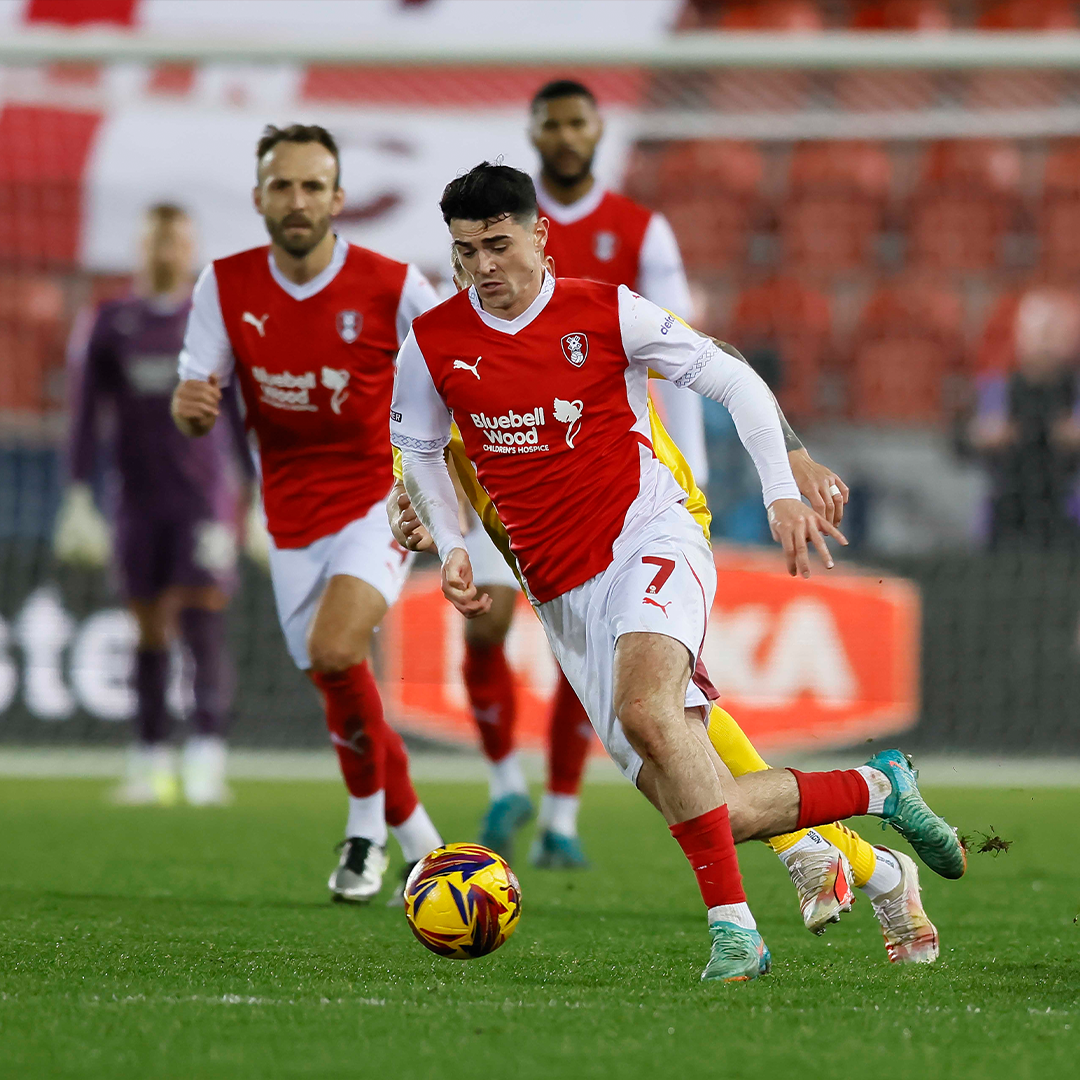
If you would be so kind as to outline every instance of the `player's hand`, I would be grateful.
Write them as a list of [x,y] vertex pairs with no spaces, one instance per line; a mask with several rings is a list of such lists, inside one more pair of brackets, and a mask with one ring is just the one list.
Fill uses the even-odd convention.
[[811,507],[831,524],[838,526],[843,519],[845,506],[849,497],[849,488],[833,471],[815,461],[804,448],[788,453],[793,474],[801,493],[810,503]]
[[442,565],[442,590],[445,596],[461,614],[468,618],[474,618],[489,611],[492,603],[491,597],[487,593],[479,594],[473,580],[473,572],[468,554],[464,548],[454,548]]
[[212,429],[220,411],[221,391],[217,377],[212,374],[208,380],[186,380],[180,383],[174,392],[171,405],[172,415],[177,426],[185,435],[194,436],[204,435]]
[[72,484],[65,493],[58,512],[53,537],[53,548],[56,558],[62,562],[94,568],[103,567],[110,558],[112,546],[111,536],[107,523],[95,506],[92,493],[87,484]]
[[412,506],[411,501],[401,481],[397,481],[391,491],[387,505],[387,511],[391,529],[396,541],[407,550],[422,552],[434,549],[434,543]]
[[809,552],[808,543],[813,544],[827,569],[832,569],[834,562],[822,533],[830,535],[843,545],[847,545],[848,541],[840,531],[816,511],[796,499],[777,499],[768,508],[768,518],[772,536],[784,549],[789,572],[793,577],[801,574],[804,578],[810,576]]

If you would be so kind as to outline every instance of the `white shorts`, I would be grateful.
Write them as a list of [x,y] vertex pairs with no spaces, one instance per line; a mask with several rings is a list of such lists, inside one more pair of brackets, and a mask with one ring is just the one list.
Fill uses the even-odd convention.
[[306,671],[310,666],[307,645],[308,630],[327,582],[335,575],[349,575],[373,586],[391,606],[400,594],[414,556],[403,552],[394,540],[387,518],[384,502],[374,504],[365,516],[351,522],[336,533],[320,538],[305,548],[277,549],[271,539],[269,557],[271,579],[280,623],[290,655],[298,667]]
[[716,584],[716,574],[711,549],[699,525],[681,504],[663,510],[639,532],[617,542],[615,558],[608,568],[576,588],[537,608],[556,659],[581,701],[608,754],[634,784],[643,761],[629,743],[613,707],[615,645],[621,635],[634,632],[659,633],[682,642],[689,652],[694,675],[687,687],[685,707],[707,706],[715,694],[699,661]]
[[470,507],[468,514],[471,526],[464,538],[473,572],[473,580],[476,585],[507,586],[516,589],[521,589],[519,581],[499,550],[491,539],[475,512]]

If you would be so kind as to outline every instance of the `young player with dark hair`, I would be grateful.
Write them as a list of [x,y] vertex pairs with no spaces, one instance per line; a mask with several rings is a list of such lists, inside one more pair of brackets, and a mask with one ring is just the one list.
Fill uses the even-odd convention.
[[[139,627],[134,667],[136,741],[129,756],[126,780],[117,793],[121,802],[171,804],[178,797],[166,697],[172,639],[178,636],[192,658],[194,706],[180,769],[184,798],[194,806],[227,802],[225,727],[231,702],[232,678],[226,641],[225,610],[235,577],[239,479],[253,479],[234,394],[224,402],[232,424],[197,446],[178,435],[169,417],[169,403],[190,305],[194,243],[193,225],[185,209],[162,203],[146,210],[142,229],[140,266],[132,295],[100,305],[85,340],[72,349],[73,416],[70,441],[70,486],[65,493],[55,530],[54,549],[61,560],[102,565],[112,551],[122,590]],[[115,415],[115,471],[119,480],[113,537],[95,507],[92,486],[98,461],[99,421],[108,409]]]
[[[401,452],[405,489],[442,558],[443,593],[466,618],[485,612],[491,601],[477,591],[458,522],[457,501],[444,458],[453,413],[480,482],[499,512],[527,589],[557,658],[611,757],[662,813],[694,869],[708,913],[712,950],[702,978],[746,981],[768,971],[770,959],[743,894],[734,843],[866,813],[876,814],[903,833],[926,864],[945,877],[960,877],[966,868],[963,850],[953,830],[924,804],[908,762],[897,750],[878,753],[863,768],[822,774],[769,769],[735,779],[711,748],[702,720],[714,694],[699,657],[716,578],[711,550],[686,507],[687,493],[653,453],[646,403],[649,369],[726,405],[759,472],[773,536],[782,544],[791,574],[809,575],[809,545],[832,566],[823,533],[844,541],[837,528],[802,502],[788,462],[774,400],[762,380],[745,364],[627,288],[551,276],[544,268],[545,221],[539,218],[531,179],[516,170],[484,163],[448,185],[440,205],[472,287],[416,319],[400,353],[391,414],[391,439]],[[566,491],[602,491],[584,518]]]
[[180,364],[181,382],[172,402],[175,421],[183,432],[196,437],[210,432],[219,413],[222,387],[235,373],[244,397],[247,424],[257,439],[264,504],[271,538],[270,571],[281,624],[293,662],[308,673],[323,697],[327,723],[350,797],[343,851],[328,886],[336,899],[366,902],[378,892],[386,866],[387,825],[395,835],[409,864],[442,843],[411,785],[404,744],[387,722],[369,662],[372,635],[404,583],[409,559],[389,531],[382,505],[393,482],[392,455],[386,428],[397,352],[414,317],[436,303],[435,294],[418,270],[336,238],[330,226],[344,202],[337,145],[321,127],[294,125],[285,129],[269,128],[259,142],[254,203],[265,222],[272,243],[212,263],[199,278]]

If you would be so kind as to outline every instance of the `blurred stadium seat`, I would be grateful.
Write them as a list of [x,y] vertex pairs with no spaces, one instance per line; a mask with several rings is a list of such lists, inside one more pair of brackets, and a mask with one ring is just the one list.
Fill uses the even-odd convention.
[[976,24],[979,29],[999,31],[1047,31],[1076,30],[1080,25],[1074,4],[1066,0],[1003,0],[1003,2],[991,3],[979,17]]
[[851,352],[848,407],[851,414],[864,422],[941,423],[950,400],[950,380],[964,373],[963,306],[959,295],[935,279],[915,278],[877,288],[869,300],[858,323]]
[[782,277],[745,289],[735,300],[726,335],[771,383],[785,411],[795,418],[809,419],[821,414],[823,402],[822,378],[829,363],[828,355],[832,332],[831,304],[827,295],[802,282]]
[[731,31],[748,30],[761,31],[768,30],[788,32],[815,32],[824,29],[824,19],[818,6],[809,0],[757,0],[757,2],[728,3],[723,6],[715,23],[719,28]]
[[1023,290],[1010,289],[1001,293],[990,308],[974,351],[974,372],[977,376],[1006,374],[1015,368],[1016,354],[1014,331],[1015,320]]
[[969,139],[937,142],[929,150],[922,180],[910,198],[908,208],[908,264],[931,270],[974,273],[990,271],[1002,265],[1005,230],[1014,224],[1019,208],[1022,168],[1021,153],[1015,144],[1006,141]]
[[938,31],[951,29],[953,20],[947,4],[940,3],[935,0],[862,0],[855,8],[849,25],[852,30],[873,31],[903,30],[920,31]]
[[1044,275],[1051,280],[1067,281],[1080,275],[1080,144],[1073,143],[1057,147],[1047,155],[1043,180],[1043,196],[1038,210],[1040,250],[1039,265]]

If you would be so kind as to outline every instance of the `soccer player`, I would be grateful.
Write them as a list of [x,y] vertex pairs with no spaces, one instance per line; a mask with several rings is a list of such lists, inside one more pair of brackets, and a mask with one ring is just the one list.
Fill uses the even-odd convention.
[[[234,581],[239,476],[251,479],[251,466],[233,396],[225,404],[234,423],[194,446],[176,432],[168,413],[190,300],[194,251],[193,225],[182,207],[162,203],[146,210],[142,229],[140,266],[131,296],[100,305],[86,340],[72,351],[73,417],[69,450],[71,482],[62,501],[53,542],[61,560],[100,566],[113,553],[121,587],[139,627],[134,669],[136,742],[129,756],[126,780],[117,795],[122,802],[172,804],[178,798],[166,699],[170,642],[178,631],[193,660],[194,709],[181,767],[184,797],[194,806],[226,802],[224,729],[231,702],[232,679],[226,642],[225,610]],[[114,542],[95,504],[92,487],[98,455],[99,421],[109,408],[115,416],[115,471],[119,480]],[[241,469],[230,466],[235,455]]]
[[[773,398],[750,368],[627,288],[554,277],[543,269],[546,230],[529,176],[508,167],[484,163],[446,186],[440,208],[473,286],[417,319],[400,352],[391,416],[391,441],[400,449],[405,489],[441,556],[443,593],[466,618],[488,610],[490,599],[477,593],[458,521],[456,496],[444,459],[453,413],[479,481],[495,505],[549,643],[613,760],[662,813],[695,871],[708,914],[712,952],[703,979],[747,980],[769,971],[770,957],[743,894],[734,844],[871,812],[905,835],[925,863],[945,877],[962,876],[965,852],[952,829],[925,805],[906,757],[896,751],[879,752],[863,768],[822,774],[768,769],[735,779],[711,748],[702,719],[714,693],[699,660],[715,579],[711,550],[686,508],[687,494],[653,452],[646,404],[648,369],[725,404],[760,474],[773,535],[782,544],[790,573],[809,575],[809,545],[831,566],[823,532],[844,542],[837,528],[799,500]],[[604,492],[584,516],[565,493],[585,490]]]
[[366,903],[379,891],[385,870],[388,825],[410,865],[442,842],[413,789],[402,739],[387,723],[369,661],[373,632],[403,587],[409,555],[395,543],[382,506],[393,481],[392,456],[386,428],[397,352],[413,318],[436,302],[434,292],[418,270],[343,241],[330,226],[344,202],[337,145],[329,132],[319,126],[268,127],[257,146],[257,185],[252,196],[270,234],[270,244],[215,261],[199,275],[180,364],[181,380],[172,404],[175,422],[188,436],[206,435],[219,415],[222,387],[236,374],[246,408],[246,423],[257,439],[263,498],[271,540],[270,569],[279,618],[291,657],[322,692],[328,726],[350,798],[340,862],[328,881],[333,898]]

